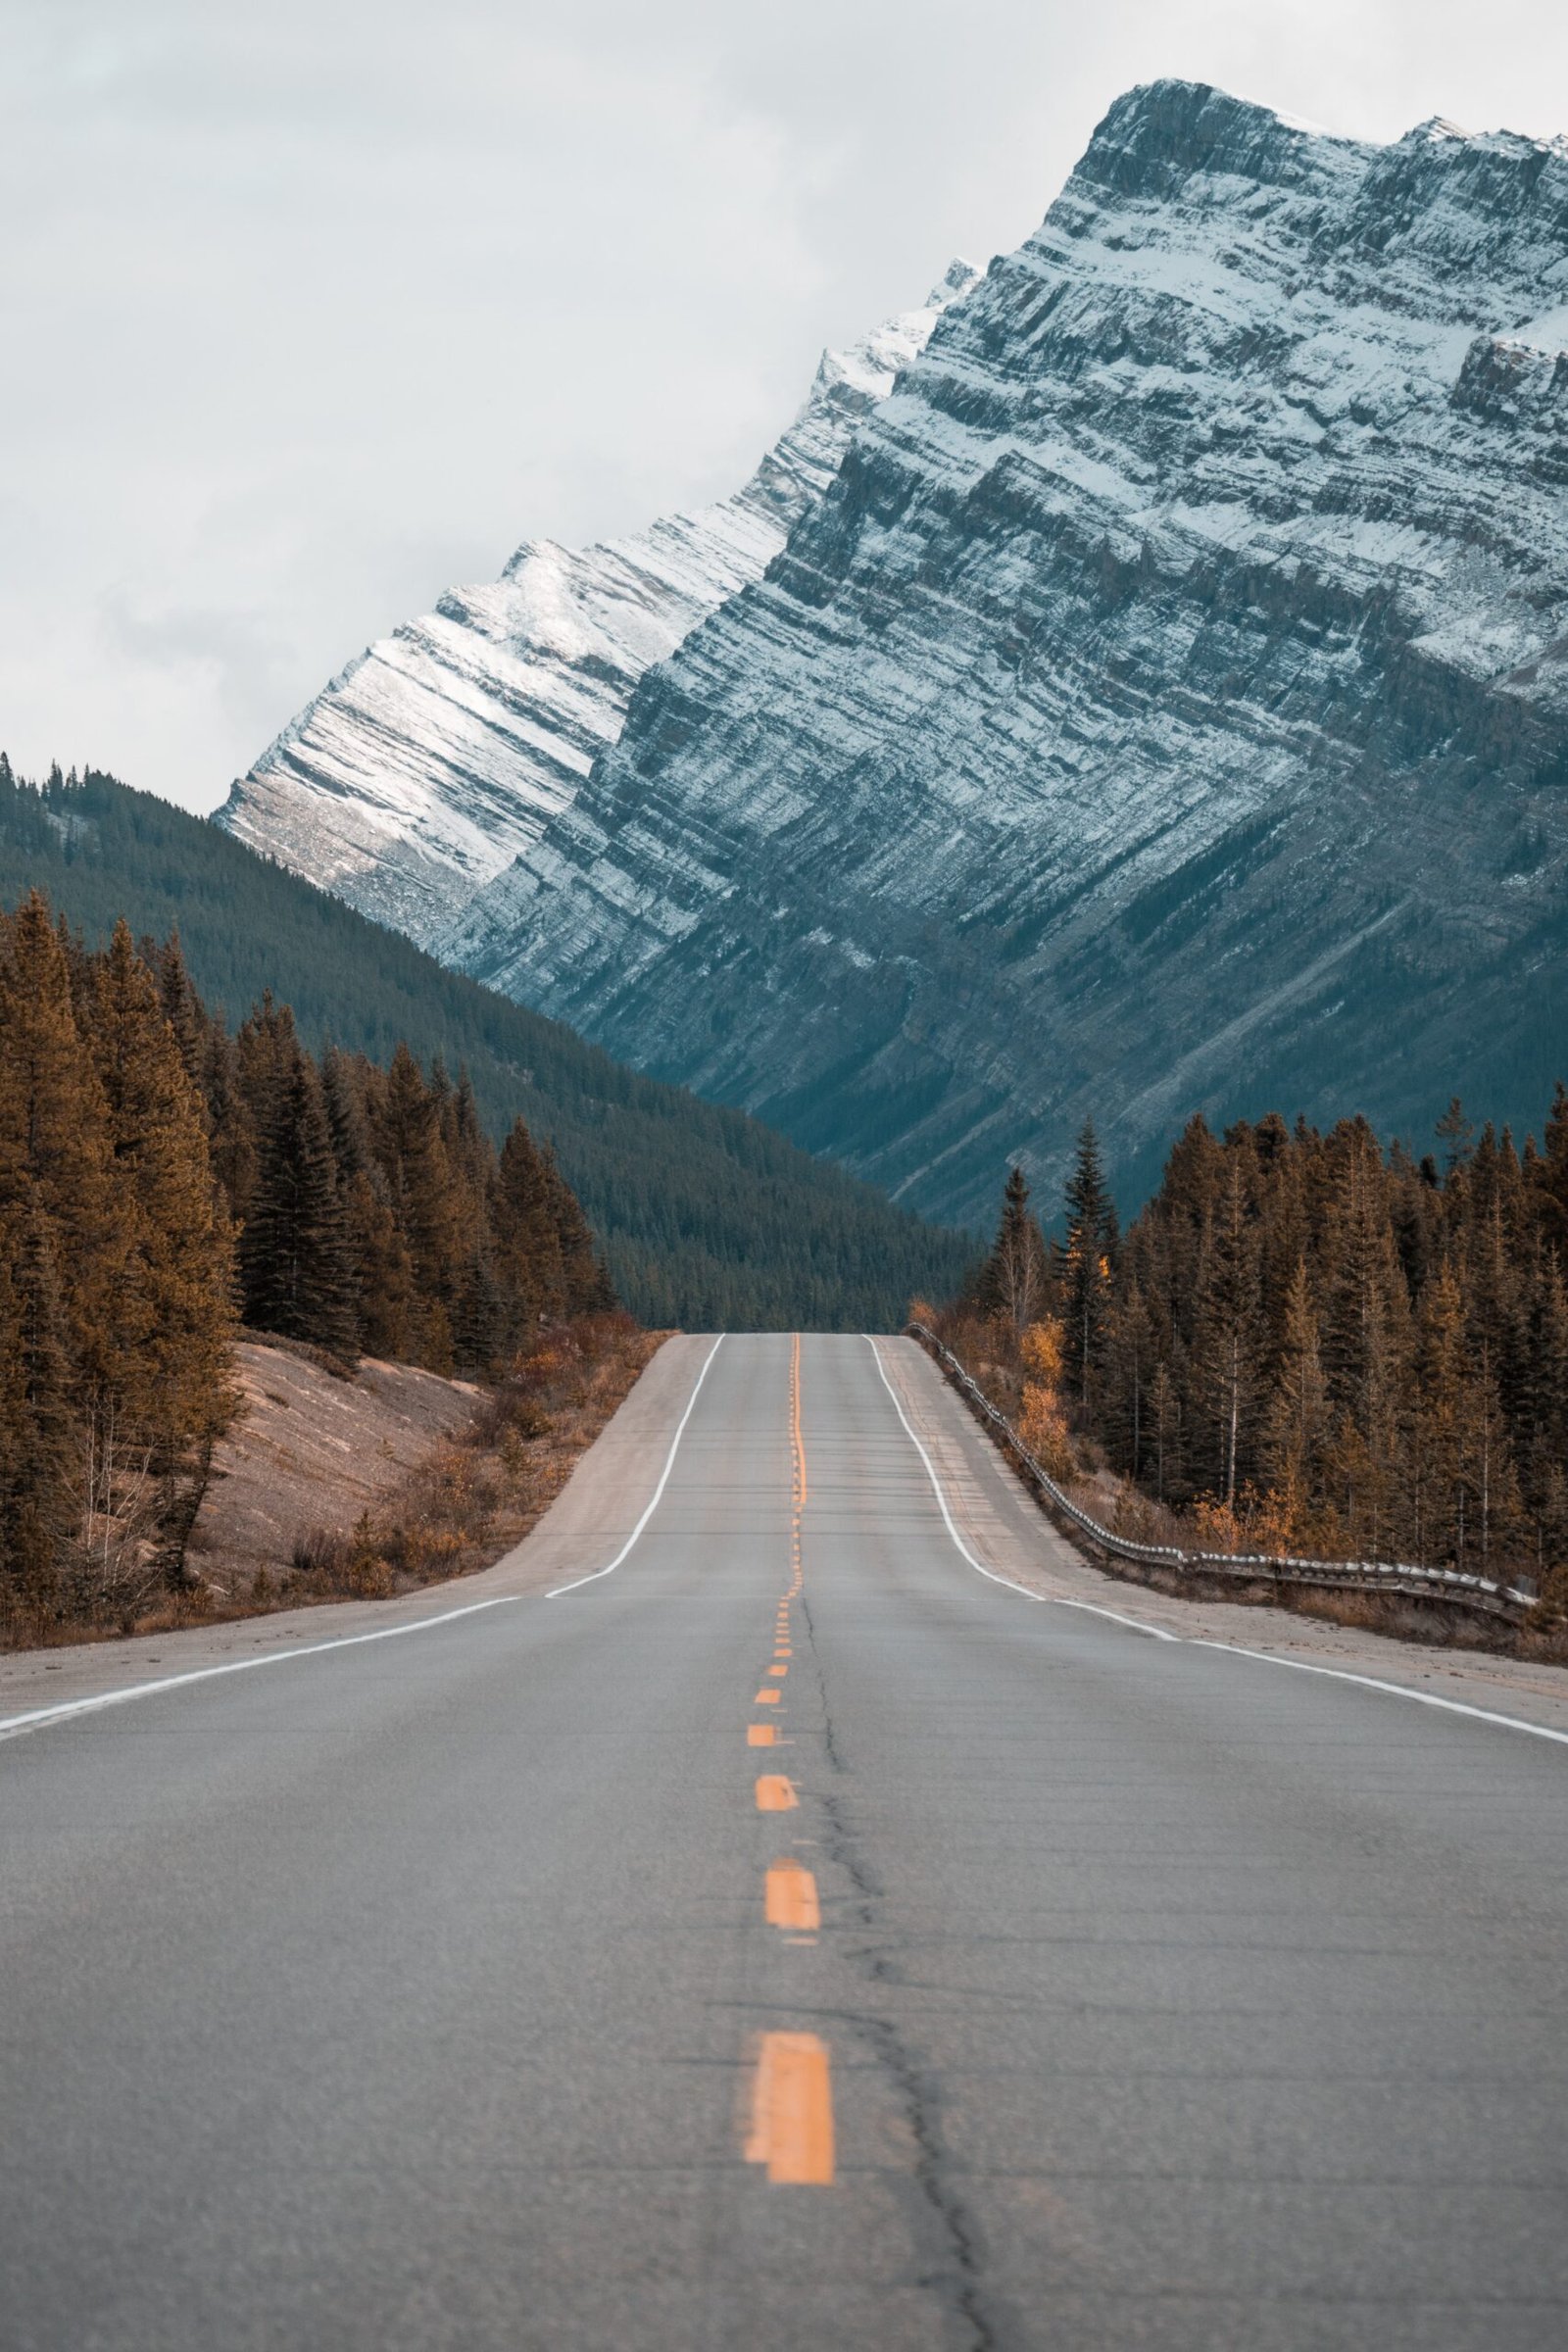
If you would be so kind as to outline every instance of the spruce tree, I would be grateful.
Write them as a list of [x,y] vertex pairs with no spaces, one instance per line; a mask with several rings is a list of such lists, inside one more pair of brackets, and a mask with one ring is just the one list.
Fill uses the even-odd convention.
[[269,1106],[261,1137],[259,1174],[251,1215],[242,1239],[246,1319],[254,1328],[317,1344],[347,1356],[355,1352],[359,1338],[358,1298],[349,1223],[332,1151],[320,1082],[313,1062],[291,1038],[286,1060],[268,1089]]
[[505,1140],[491,1199],[496,1270],[504,1300],[504,1347],[514,1351],[540,1320],[565,1312],[566,1282],[549,1171],[524,1123],[518,1118]]
[[79,1440],[63,1287],[50,1221],[36,1208],[0,1223],[0,1617],[55,1613],[70,1545],[81,1531]]
[[377,1154],[387,1179],[391,1201],[414,1273],[416,1359],[434,1371],[449,1372],[453,1361],[451,1309],[460,1284],[462,1204],[441,1131],[441,1103],[449,1089],[443,1077],[427,1089],[413,1054],[401,1043],[392,1056],[374,1124]]
[[1240,1484],[1250,1465],[1259,1372],[1258,1355],[1259,1331],[1256,1235],[1249,1214],[1243,1172],[1236,1153],[1227,1172],[1226,1194],[1219,1213],[1210,1226],[1194,1311],[1194,1367],[1200,1381],[1200,1407],[1209,1441],[1209,1463],[1215,1491],[1229,1508],[1234,1507]]
[[1081,1404],[1090,1403],[1102,1350],[1110,1279],[1109,1255],[1115,1220],[1092,1119],[1086,1120],[1078,1141],[1074,1169],[1065,1191],[1064,1309],[1071,1340],[1074,1383]]
[[979,1301],[985,1311],[1004,1317],[1019,1333],[1044,1311],[1047,1289],[1047,1254],[1037,1221],[1029,1208],[1030,1189],[1021,1164],[1013,1163],[1008,1170],[997,1237],[979,1279]]
[[1294,1542],[1300,1542],[1322,1493],[1323,1453],[1327,1430],[1327,1393],[1322,1364],[1320,1328],[1304,1255],[1298,1257],[1287,1286],[1263,1422],[1265,1470],[1274,1491],[1290,1498]]
[[122,1290],[131,1236],[128,1205],[112,1182],[107,1107],[100,1080],[77,1024],[68,956],[42,898],[34,892],[0,928],[0,1217],[43,1217],[61,1270],[74,1365],[80,1380],[106,1376],[115,1343],[115,1302]]
[[232,1404],[225,1378],[235,1319],[233,1239],[225,1210],[219,1204],[210,1160],[202,1101],[161,1000],[158,983],[119,923],[93,994],[93,1040],[107,1111],[113,1186],[130,1221],[131,1242],[115,1309],[118,1389],[126,1427],[154,1445],[160,1476],[175,1479],[188,1447],[201,1445],[220,1428]]

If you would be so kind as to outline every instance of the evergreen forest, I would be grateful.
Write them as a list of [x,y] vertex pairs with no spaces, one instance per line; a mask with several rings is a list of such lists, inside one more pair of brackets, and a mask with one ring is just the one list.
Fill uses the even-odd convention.
[[1009,1176],[995,1245],[975,1282],[938,1318],[943,1335],[1012,1411],[1047,1470],[1067,1479],[1102,1462],[1134,1484],[1151,1507],[1136,1531],[1218,1549],[1411,1561],[1494,1575],[1532,1575],[1568,1598],[1568,1094],[1558,1085],[1539,1145],[1472,1125],[1456,1100],[1437,1128],[1438,1151],[1419,1159],[1353,1117],[1325,1132],[1272,1115],[1214,1134],[1195,1117],[1172,1152],[1157,1193],[1120,1233],[1092,1123],[1081,1136],[1054,1241],[1046,1242],[1020,1169]]
[[422,1066],[400,1040],[384,1067],[339,1048],[308,1052],[288,1008],[266,996],[233,1034],[194,989],[177,938],[137,944],[122,920],[104,950],[88,951],[34,891],[0,920],[0,1621],[45,1624],[89,1614],[133,1582],[182,1582],[184,1547],[207,1482],[214,1444],[234,1408],[230,1349],[239,1325],[353,1359],[363,1351],[453,1374],[487,1377],[514,1358],[541,1324],[599,1313],[615,1302],[581,1208],[551,1156],[517,1118],[496,1152],[466,1077]]
[[232,1022],[268,993],[291,1005],[301,1041],[316,1054],[334,1044],[386,1069],[400,1041],[424,1064],[466,1070],[478,1122],[498,1144],[518,1117],[553,1152],[602,1244],[617,1295],[646,1325],[694,1329],[897,1329],[915,1290],[941,1294],[958,1283],[974,1250],[970,1238],[930,1227],[832,1165],[812,1158],[756,1120],[633,1073],[566,1029],[445,969],[430,956],[197,817],[103,774],[52,775],[39,787],[20,781],[0,755],[0,906],[38,886],[88,943],[104,944],[122,914],[135,936],[179,934],[193,986]]

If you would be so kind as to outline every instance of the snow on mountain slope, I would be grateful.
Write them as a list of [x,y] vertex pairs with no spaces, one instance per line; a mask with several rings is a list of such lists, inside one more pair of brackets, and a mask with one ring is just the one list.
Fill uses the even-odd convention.
[[1163,81],[1118,100],[1040,230],[945,317],[893,394],[859,421],[829,491],[806,511],[767,577],[733,596],[639,685],[619,744],[443,939],[446,956],[651,1070],[750,1108],[934,1213],[986,1216],[1008,1152],[1054,1180],[1086,1110],[1102,1120],[1115,1164],[1141,1174],[1190,1109],[1350,1109],[1422,1127],[1454,1088],[1538,1117],[1568,1025],[1568,146],[1429,122],[1388,148],[1327,137],[1201,85]]
[[895,317],[847,353],[825,353],[805,407],[740,493],[624,539],[575,552],[547,541],[522,544],[497,582],[448,592],[432,612],[362,653],[291,723],[231,792],[216,820],[238,837],[425,946],[482,883],[500,871],[573,796],[596,756],[616,739],[635,681],[730,594],[761,576],[794,523],[833,477],[849,433],[922,348],[939,314],[977,274],[956,261],[923,308]]

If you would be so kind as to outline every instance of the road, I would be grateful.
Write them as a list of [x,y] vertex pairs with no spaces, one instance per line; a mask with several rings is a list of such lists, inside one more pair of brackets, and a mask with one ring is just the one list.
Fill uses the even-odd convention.
[[[989,1578],[960,1510],[951,1531],[930,1469],[1000,1478],[978,1435],[906,1342],[737,1336],[671,1342],[625,1413],[638,1446],[595,1455],[504,1578],[352,1616],[317,1611],[310,1654],[267,1651],[268,1670],[211,1673],[169,1640],[135,1699],[17,1727],[0,1743],[1,2339],[10,2352],[318,2352],[963,2348],[1532,2350],[1568,2340],[1568,1741],[1036,1598]],[[1154,1624],[1136,1590],[1106,1584],[1107,1605]]]

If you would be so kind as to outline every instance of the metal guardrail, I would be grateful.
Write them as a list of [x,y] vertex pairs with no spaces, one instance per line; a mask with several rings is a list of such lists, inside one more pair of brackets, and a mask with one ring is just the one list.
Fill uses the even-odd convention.
[[1521,1623],[1538,1604],[1534,1592],[1456,1570],[1378,1561],[1326,1561],[1284,1555],[1219,1553],[1142,1544],[1114,1533],[1088,1515],[1045,1470],[949,1348],[924,1323],[910,1322],[906,1330],[932,1353],[944,1372],[1039,1492],[1101,1550],[1135,1563],[1181,1573],[1193,1572],[1273,1582],[1396,1593],[1455,1605]]

